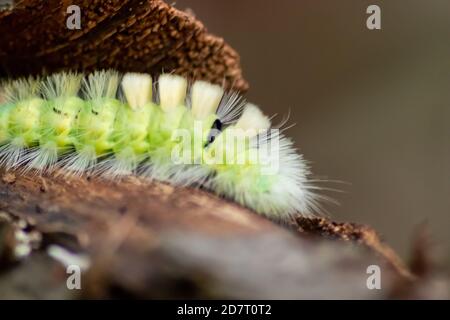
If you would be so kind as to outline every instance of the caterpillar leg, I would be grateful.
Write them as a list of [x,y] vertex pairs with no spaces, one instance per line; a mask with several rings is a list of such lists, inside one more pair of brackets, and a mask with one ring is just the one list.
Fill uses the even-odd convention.
[[73,152],[62,158],[59,164],[63,172],[68,175],[80,176],[84,173],[93,171],[97,162],[97,154],[95,148],[92,146],[85,146],[85,147],[77,149],[77,151]]
[[8,169],[16,168],[20,166],[24,160],[23,160],[25,153],[26,155],[26,150],[27,146],[23,138],[18,137],[14,139],[0,147],[0,165],[1,165]]

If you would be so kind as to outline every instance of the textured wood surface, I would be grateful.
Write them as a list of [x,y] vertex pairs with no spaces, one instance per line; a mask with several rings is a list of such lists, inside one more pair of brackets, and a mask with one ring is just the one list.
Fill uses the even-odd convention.
[[177,73],[195,79],[203,79],[242,91],[246,90],[248,85],[242,75],[238,54],[220,38],[208,33],[205,27],[191,15],[178,10],[159,0],[87,0],[75,2],[81,8],[81,30],[69,30],[66,25],[69,15],[66,11],[72,1],[49,0],[47,1],[23,0],[17,2],[13,10],[0,11],[0,76],[18,76],[45,73],[68,69],[87,71],[106,68],[113,68],[122,71],[133,71],[146,72],[156,75],[163,71]]
[[[210,298],[385,298],[390,296],[397,283],[415,281],[402,272],[386,257],[378,254],[369,247],[355,245],[356,242],[327,240],[317,232],[317,237],[310,237],[308,233],[288,226],[280,226],[246,209],[202,190],[176,187],[156,182],[150,183],[134,177],[116,182],[88,178],[65,177],[56,173],[40,176],[2,171],[0,187],[0,206],[4,220],[16,229],[20,228],[29,234],[37,232],[40,236],[35,251],[18,265],[9,266],[0,276],[0,295],[44,298],[61,295],[67,299],[81,296],[90,298],[113,297],[176,298],[185,297]],[[92,265],[83,276],[83,290],[76,292],[64,290],[66,276],[61,265],[50,259],[44,254],[50,245],[57,245],[79,254],[87,254]],[[49,290],[39,291],[35,286],[39,284],[32,280],[19,285],[16,281],[25,281],[17,274],[37,267],[37,275],[46,263],[53,272],[42,277],[49,282]],[[366,288],[367,267],[374,264],[381,267],[383,278],[383,290],[370,290]]]

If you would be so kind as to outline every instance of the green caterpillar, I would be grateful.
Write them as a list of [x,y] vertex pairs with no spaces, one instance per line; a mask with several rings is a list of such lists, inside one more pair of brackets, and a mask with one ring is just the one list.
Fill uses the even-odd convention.
[[205,187],[219,195],[229,198],[270,218],[284,220],[296,213],[311,215],[319,209],[318,201],[321,197],[312,192],[315,188],[308,180],[309,168],[294,148],[292,142],[276,128],[271,127],[271,121],[254,105],[245,102],[235,93],[225,93],[221,87],[202,81],[195,81],[190,87],[187,80],[181,76],[162,74],[154,84],[150,75],[131,73],[120,76],[116,71],[99,71],[85,76],[77,73],[57,73],[38,80],[33,78],[5,81],[0,87],[0,164],[8,169],[40,172],[58,169],[69,175],[93,174],[112,179],[125,175],[134,174],[175,184]]

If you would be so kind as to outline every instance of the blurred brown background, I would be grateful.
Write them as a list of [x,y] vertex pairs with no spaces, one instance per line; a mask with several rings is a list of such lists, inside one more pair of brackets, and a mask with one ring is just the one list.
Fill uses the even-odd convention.
[[[408,257],[414,232],[422,222],[427,222],[442,253],[448,256],[450,245],[450,3],[446,0],[422,1],[418,0],[378,1],[344,0],[339,1],[307,0],[179,0],[173,5],[182,10],[190,8],[211,32],[221,36],[240,53],[245,76],[251,87],[246,98],[258,104],[268,113],[286,114],[291,108],[291,121],[298,124],[287,132],[293,137],[307,159],[311,161],[316,177],[344,181],[350,184],[327,183],[327,186],[345,191],[330,195],[340,202],[340,206],[326,206],[333,219],[366,223],[376,228],[404,257]],[[366,9],[371,3],[381,6],[382,30],[369,31],[366,27]]]

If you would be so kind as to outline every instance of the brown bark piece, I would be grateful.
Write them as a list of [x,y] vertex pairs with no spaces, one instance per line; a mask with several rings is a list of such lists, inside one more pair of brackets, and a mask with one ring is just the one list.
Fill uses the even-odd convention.
[[[0,182],[0,208],[13,218],[26,221],[28,230],[38,230],[43,236],[40,249],[22,263],[26,266],[36,260],[34,255],[43,253],[49,245],[58,245],[74,252],[86,252],[93,264],[83,277],[82,297],[90,298],[116,297],[175,298],[191,297],[209,298],[386,298],[400,279],[408,280],[386,260],[349,243],[306,239],[246,209],[203,190],[176,187],[161,183],[145,181],[135,177],[115,182],[85,177],[66,177],[57,173],[40,176],[1,171],[2,176],[13,174],[16,178],[13,183]],[[366,289],[367,267],[374,263],[383,269],[384,288],[380,291]],[[5,280],[11,273],[0,274],[0,282],[12,286]],[[44,180],[46,185],[45,193],[41,190]]]
[[91,71],[97,69],[113,68],[123,72],[145,72],[156,75],[162,72],[172,72],[194,79],[202,79],[244,92],[249,87],[242,75],[238,54],[220,38],[209,34],[204,26],[192,16],[174,8],[160,0],[112,0],[108,1],[94,0],[76,1],[81,10],[81,30],[69,30],[65,24],[71,13],[66,12],[72,1],[52,0],[47,1],[31,0],[18,1],[13,10],[0,11],[0,76],[23,76],[67,70]]
[[392,248],[382,241],[376,231],[369,226],[346,222],[342,223],[335,222],[325,218],[313,218],[313,219],[298,217],[296,221],[300,232],[312,234],[327,238],[355,242],[366,246],[383,257],[400,273],[407,278],[412,279],[415,277]]

